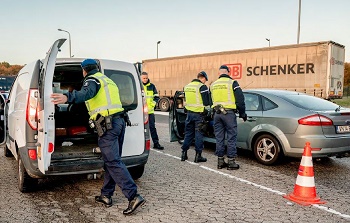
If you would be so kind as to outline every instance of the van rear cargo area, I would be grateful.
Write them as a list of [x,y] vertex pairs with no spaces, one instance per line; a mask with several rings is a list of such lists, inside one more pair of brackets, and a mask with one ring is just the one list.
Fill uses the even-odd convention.
[[[89,127],[88,123],[89,117],[88,112],[84,103],[78,104],[60,104],[55,106],[55,126],[56,130],[55,135],[55,149],[51,156],[51,165],[49,169],[51,171],[64,171],[64,167],[73,168],[77,170],[82,170],[86,168],[85,165],[96,165],[96,167],[101,167],[101,154],[93,151],[98,146],[97,141],[97,134]],[[56,65],[53,82],[53,92],[58,93],[63,93],[74,90],[80,90],[84,78],[79,64]],[[91,166],[87,169],[91,170]]]

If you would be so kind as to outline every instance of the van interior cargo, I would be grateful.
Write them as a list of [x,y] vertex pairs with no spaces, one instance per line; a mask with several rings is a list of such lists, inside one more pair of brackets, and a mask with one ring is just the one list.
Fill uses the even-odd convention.
[[[56,129],[55,136],[55,149],[52,155],[52,162],[69,159],[69,160],[82,159],[96,159],[96,157],[100,157],[100,155],[93,152],[94,148],[98,147],[97,142],[97,134],[88,125],[89,116],[84,102],[80,104],[60,104],[55,106],[55,125]],[[53,93],[63,93],[74,90],[80,90],[82,86],[83,80],[82,70],[79,64],[61,64],[56,66],[53,81]]]

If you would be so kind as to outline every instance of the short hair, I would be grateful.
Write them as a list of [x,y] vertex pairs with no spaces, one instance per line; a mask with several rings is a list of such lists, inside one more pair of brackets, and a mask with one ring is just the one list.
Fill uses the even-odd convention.
[[146,72],[142,72],[141,75],[148,75],[148,73]]

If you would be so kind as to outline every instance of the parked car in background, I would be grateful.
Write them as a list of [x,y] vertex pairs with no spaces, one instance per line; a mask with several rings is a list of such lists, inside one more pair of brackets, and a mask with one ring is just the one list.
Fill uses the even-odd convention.
[[[245,101],[248,118],[246,122],[238,119],[238,125],[237,148],[252,150],[257,160],[261,163],[267,165],[271,165],[276,163],[282,156],[297,157],[301,157],[304,149],[305,143],[309,141],[313,149],[312,153],[314,158],[337,156],[342,156],[350,152],[350,109],[342,107],[327,100],[305,94],[292,91],[264,89],[254,89],[250,90],[244,90]],[[180,140],[184,138],[184,124],[186,116],[184,109],[184,95],[182,91],[177,91],[174,97],[174,105],[171,110],[169,117],[171,141]],[[215,137],[213,132],[212,121],[209,121],[204,140],[215,143]]]

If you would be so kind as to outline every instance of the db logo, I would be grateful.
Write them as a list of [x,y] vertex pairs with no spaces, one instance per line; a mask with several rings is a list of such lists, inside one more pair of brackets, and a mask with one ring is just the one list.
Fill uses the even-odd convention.
[[229,69],[229,76],[233,79],[241,79],[242,75],[242,65],[241,63],[237,63],[235,64],[225,64]]

